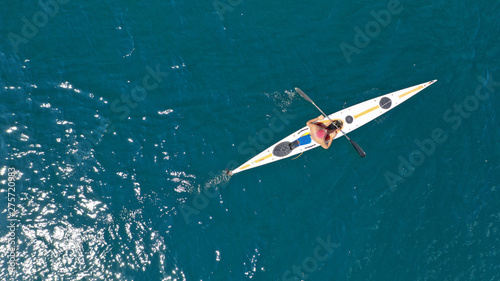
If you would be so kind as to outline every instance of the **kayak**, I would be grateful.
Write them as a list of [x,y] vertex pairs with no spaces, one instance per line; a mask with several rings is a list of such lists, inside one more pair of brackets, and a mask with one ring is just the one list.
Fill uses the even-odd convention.
[[[404,102],[438,80],[433,80],[428,82],[417,85],[387,94],[371,99],[336,112],[328,116],[342,132],[339,132],[331,141],[343,136],[343,132],[346,134],[355,130],[373,120]],[[230,174],[234,174],[277,161],[302,153],[321,146],[310,138],[309,126],[305,126],[271,146],[230,172]],[[328,117],[323,120],[318,122],[324,123],[329,122]]]

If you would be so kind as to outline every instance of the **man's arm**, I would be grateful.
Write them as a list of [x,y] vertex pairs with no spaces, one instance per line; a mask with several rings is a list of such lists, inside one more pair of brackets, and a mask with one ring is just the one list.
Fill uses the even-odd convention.
[[328,149],[330,147],[331,143],[331,141],[328,143],[327,143],[324,141],[323,140],[320,144],[324,149]]
[[323,148],[328,149],[331,145],[333,141],[333,140],[337,134],[337,131],[334,132],[330,134],[330,139],[328,143],[327,142],[326,146],[325,148],[322,144]]
[[312,119],[308,121],[307,121],[306,125],[310,127],[310,125],[314,124],[314,122],[321,120],[325,119],[324,118],[323,115],[320,115],[319,117]]

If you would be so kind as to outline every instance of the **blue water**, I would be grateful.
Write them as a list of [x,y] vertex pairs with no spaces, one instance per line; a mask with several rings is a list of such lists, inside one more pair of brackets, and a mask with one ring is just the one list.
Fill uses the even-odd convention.
[[[1,186],[0,275],[2,280],[414,280],[500,280],[500,176],[500,124],[498,115],[500,84],[500,1],[372,1],[356,2],[225,1],[47,1],[44,9],[35,1],[2,3],[0,10],[0,176]],[[294,160],[288,159],[228,177],[222,172],[246,161],[257,152],[293,132],[320,113],[292,89],[300,86],[323,110],[331,113],[374,97],[438,78],[437,82],[407,102],[349,135],[368,153],[361,159],[344,138],[337,139],[329,150],[315,149]]]

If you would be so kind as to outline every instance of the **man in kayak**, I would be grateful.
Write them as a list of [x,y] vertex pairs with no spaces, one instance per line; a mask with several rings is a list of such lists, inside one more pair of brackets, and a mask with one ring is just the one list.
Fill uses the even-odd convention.
[[329,120],[325,122],[317,122],[324,120],[324,116],[320,115],[319,117],[309,120],[306,124],[310,130],[310,135],[312,140],[321,145],[324,149],[328,149],[330,146],[337,133],[338,129],[335,125],[338,124],[333,125],[331,121]]
[[[309,120],[306,124],[309,128],[310,133],[301,137],[293,142],[282,142],[276,145],[273,151],[273,155],[282,157],[289,154],[293,150],[299,146],[308,144],[312,140],[321,145],[324,149],[328,149],[331,145],[332,141],[335,137],[337,133],[343,126],[342,121],[338,120],[333,120],[334,124],[329,120],[323,122],[319,122],[324,120],[324,116],[320,115],[319,117]],[[232,176],[232,171],[228,169],[226,171],[226,175]],[[278,151],[275,150],[279,147]]]

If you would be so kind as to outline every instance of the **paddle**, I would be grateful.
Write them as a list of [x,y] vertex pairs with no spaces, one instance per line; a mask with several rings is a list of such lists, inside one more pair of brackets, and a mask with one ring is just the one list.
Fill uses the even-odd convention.
[[310,102],[325,116],[329,119],[336,128],[340,130],[343,134],[350,142],[355,149],[361,157],[365,157],[367,155],[366,154],[358,144],[349,138],[345,132],[344,132],[339,128],[336,125],[315,103],[300,89],[296,87],[295,90],[306,100]]

